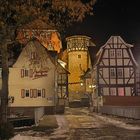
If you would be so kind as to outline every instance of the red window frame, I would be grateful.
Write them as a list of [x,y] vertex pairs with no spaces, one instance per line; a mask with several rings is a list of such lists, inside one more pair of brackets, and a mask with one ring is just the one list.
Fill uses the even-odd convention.
[[45,98],[46,97],[46,93],[45,89],[42,89],[42,98]]
[[25,98],[25,89],[21,89],[21,98]]

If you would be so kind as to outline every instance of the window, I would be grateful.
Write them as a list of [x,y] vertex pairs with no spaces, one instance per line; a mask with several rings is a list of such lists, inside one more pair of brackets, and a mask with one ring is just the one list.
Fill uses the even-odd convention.
[[24,76],[27,77],[29,76],[29,71],[25,69],[24,72]]
[[31,52],[31,59],[33,60],[37,58],[37,53],[35,52]]
[[28,97],[29,97],[29,90],[25,90],[25,96]]
[[81,58],[81,55],[78,55],[78,58]]
[[40,97],[45,98],[45,89],[29,89],[31,90],[27,89],[21,89],[21,98],[30,97],[31,98],[35,98]]
[[38,97],[41,97],[41,90],[37,90]]
[[36,98],[37,98],[37,89],[33,89],[33,97]]
[[110,88],[110,95],[112,96],[116,96],[116,88]]
[[115,51],[116,50],[112,49],[110,51],[110,58],[114,58],[115,56]]
[[118,88],[118,96],[124,96],[124,88]]
[[117,58],[121,58],[122,56],[122,50],[121,49],[117,49]]
[[110,71],[110,77],[112,78],[116,78],[116,69],[115,68],[111,68]]
[[33,75],[33,69],[27,70],[29,69],[21,69],[21,75],[22,79],[24,77],[32,77]]
[[118,68],[117,70],[117,74],[118,78],[123,78],[123,69],[122,68]]

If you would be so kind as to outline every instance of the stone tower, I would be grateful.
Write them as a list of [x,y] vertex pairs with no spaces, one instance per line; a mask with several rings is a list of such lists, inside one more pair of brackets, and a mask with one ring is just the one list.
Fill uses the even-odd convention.
[[86,70],[91,67],[91,65],[88,52],[88,46],[93,45],[92,43],[91,45],[91,38],[87,36],[79,35],[73,35],[75,36],[71,36],[67,38],[66,37],[67,45],[68,63],[68,69],[70,73],[69,77],[68,75],[69,91],[69,97],[72,98],[74,97],[75,99],[80,98],[80,96],[83,92],[84,91],[84,87],[81,80],[80,76],[83,75]]

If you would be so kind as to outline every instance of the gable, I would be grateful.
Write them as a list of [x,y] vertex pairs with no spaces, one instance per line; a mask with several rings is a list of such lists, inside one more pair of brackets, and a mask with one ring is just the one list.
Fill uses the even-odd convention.
[[124,41],[120,36],[111,36],[104,46],[102,47],[107,48],[129,48],[133,47],[133,46],[125,42]]
[[28,42],[22,51],[19,57],[16,62],[13,66],[14,67],[19,68],[17,67],[22,68],[27,68],[34,69],[36,71],[49,69],[55,67],[55,65],[52,60],[52,59],[44,47],[40,44],[38,40],[32,40]]
[[122,59],[126,59],[125,60],[124,62],[126,66],[126,61],[128,61],[127,64],[130,65],[137,65],[137,62],[135,60],[131,51],[131,47],[133,47],[132,45],[128,44],[125,42],[123,40],[120,36],[111,36],[109,40],[108,40],[104,46],[102,46],[97,54],[100,54],[100,57],[98,57],[98,61],[97,61],[98,63],[96,64],[103,66],[108,65],[109,63],[109,58],[110,60],[110,65],[116,65],[117,62],[117,65],[122,65]]

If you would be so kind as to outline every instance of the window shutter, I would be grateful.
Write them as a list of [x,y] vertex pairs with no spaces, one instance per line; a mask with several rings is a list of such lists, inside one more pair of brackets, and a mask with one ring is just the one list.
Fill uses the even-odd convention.
[[30,98],[33,98],[33,89],[30,89]]
[[29,74],[30,78],[34,77],[33,76],[33,69],[30,69]]
[[21,69],[21,78],[25,77],[24,76],[24,69]]
[[34,98],[37,98],[37,89],[33,89],[33,94]]
[[21,97],[24,98],[25,98],[25,90],[23,89],[21,89]]
[[45,94],[45,89],[42,89],[42,98],[45,98],[46,94],[45,96],[46,92]]

